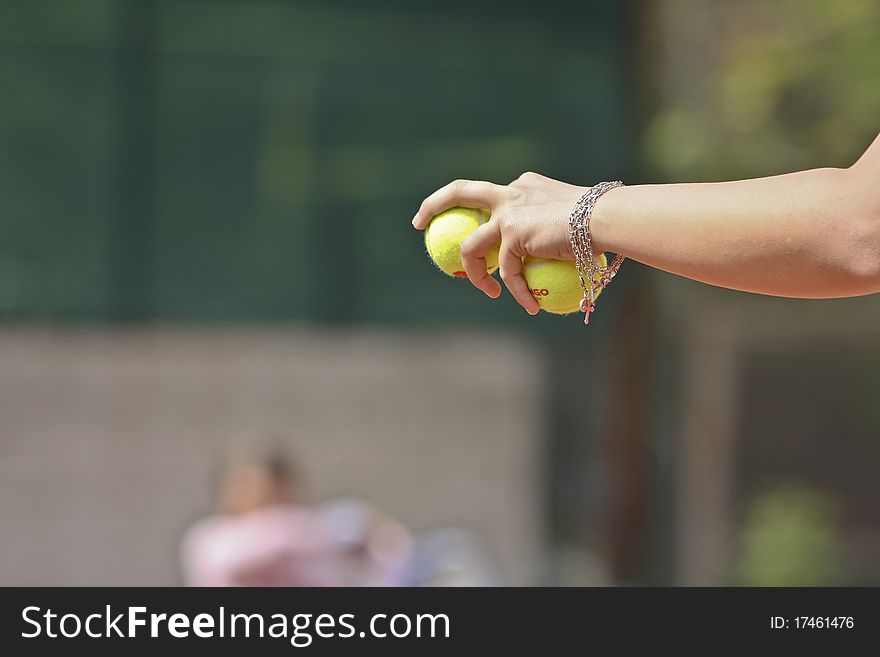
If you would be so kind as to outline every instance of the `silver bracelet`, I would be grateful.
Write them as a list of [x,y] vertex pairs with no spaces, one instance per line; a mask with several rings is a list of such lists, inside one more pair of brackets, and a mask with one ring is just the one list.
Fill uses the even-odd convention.
[[595,202],[606,192],[612,189],[623,186],[622,181],[600,182],[588,190],[573,207],[569,216],[570,241],[578,272],[580,284],[584,292],[584,296],[581,302],[581,309],[585,314],[584,323],[588,325],[590,315],[595,309],[595,300],[599,293],[608,285],[619,269],[624,259],[623,255],[616,255],[610,265],[600,263],[593,253],[589,222]]

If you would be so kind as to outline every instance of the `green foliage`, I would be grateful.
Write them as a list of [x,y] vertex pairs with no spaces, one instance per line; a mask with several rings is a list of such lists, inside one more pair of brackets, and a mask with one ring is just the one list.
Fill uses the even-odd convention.
[[[670,11],[669,28],[661,31],[660,43],[675,56],[659,57],[660,108],[651,121],[646,135],[644,153],[649,168],[672,180],[748,177],[818,166],[848,166],[880,130],[880,78],[877,67],[880,57],[880,4],[873,0],[784,0],[771,3],[749,0],[741,2],[685,3],[659,2]],[[686,69],[681,64],[682,59],[691,59]],[[677,70],[663,70],[664,64]]]
[[823,586],[844,584],[843,551],[836,525],[836,510],[832,501],[818,492],[800,487],[785,487],[770,491],[754,499],[747,512],[743,534],[742,553],[737,572],[737,583],[750,586]]

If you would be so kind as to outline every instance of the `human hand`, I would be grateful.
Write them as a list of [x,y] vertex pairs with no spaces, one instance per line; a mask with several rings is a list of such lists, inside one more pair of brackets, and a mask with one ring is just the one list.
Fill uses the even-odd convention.
[[574,260],[569,240],[568,216],[573,206],[588,188],[565,183],[528,171],[506,186],[482,181],[457,180],[437,190],[423,201],[412,221],[414,228],[424,230],[436,215],[452,207],[487,208],[491,214],[490,220],[476,229],[461,244],[461,256],[465,271],[471,283],[491,298],[498,298],[502,286],[488,272],[485,255],[491,248],[500,243],[499,270],[505,285],[520,305],[533,316],[540,309],[522,274],[523,265],[522,258],[528,256],[565,260]]

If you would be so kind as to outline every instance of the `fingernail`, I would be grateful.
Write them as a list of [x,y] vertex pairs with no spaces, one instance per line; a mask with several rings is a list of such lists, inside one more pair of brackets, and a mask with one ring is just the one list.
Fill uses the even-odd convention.
[[413,218],[411,222],[414,227],[415,225],[419,215],[418,216],[418,212]]

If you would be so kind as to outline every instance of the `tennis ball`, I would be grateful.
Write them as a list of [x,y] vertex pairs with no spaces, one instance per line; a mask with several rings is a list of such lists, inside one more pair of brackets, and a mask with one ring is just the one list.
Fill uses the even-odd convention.
[[[451,276],[462,277],[466,276],[461,258],[461,242],[480,225],[488,221],[489,217],[488,211],[459,207],[455,207],[435,216],[425,231],[425,242],[428,254],[440,270]],[[499,247],[495,246],[485,256],[489,274],[493,273],[498,267]]]
[[[542,310],[556,314],[564,315],[580,310],[580,304],[583,297],[583,290],[580,285],[577,268],[574,262],[539,258],[529,256],[524,259],[523,275],[532,293]],[[603,253],[598,259],[600,266],[605,266],[607,262]],[[596,275],[594,279],[597,283],[600,277]]]

